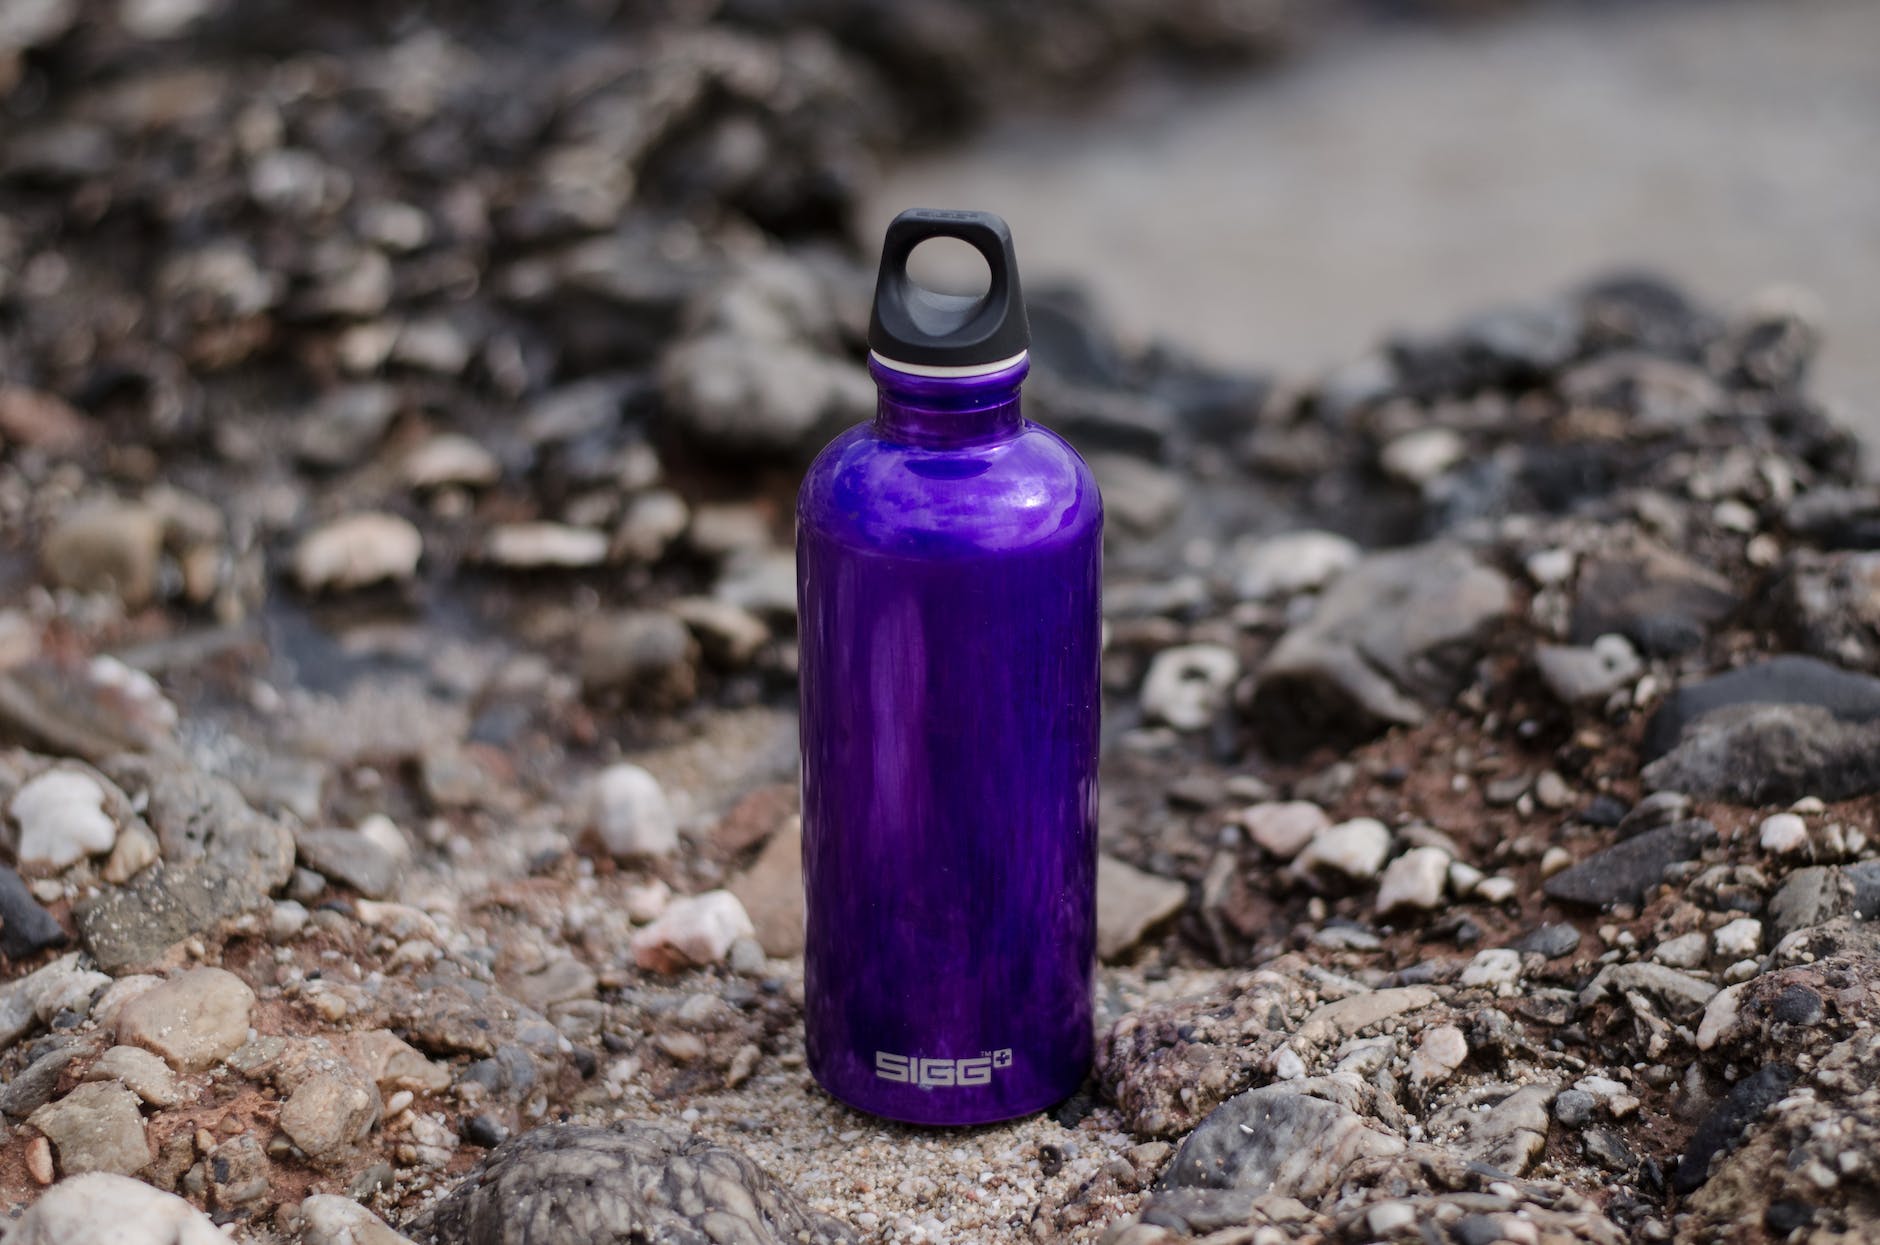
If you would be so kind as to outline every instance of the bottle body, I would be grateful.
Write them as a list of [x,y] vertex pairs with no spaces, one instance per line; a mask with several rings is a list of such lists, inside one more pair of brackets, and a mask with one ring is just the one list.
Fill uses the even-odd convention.
[[872,1113],[923,1124],[971,1124],[1025,1115],[1062,1099],[1081,1084],[1091,1056],[1102,502],[1086,465],[1062,439],[1018,415],[1023,364],[969,379],[915,378],[875,365],[883,405],[876,421],[839,436],[809,470],[797,504],[806,933],[806,1030],[811,1071],[831,1094]]

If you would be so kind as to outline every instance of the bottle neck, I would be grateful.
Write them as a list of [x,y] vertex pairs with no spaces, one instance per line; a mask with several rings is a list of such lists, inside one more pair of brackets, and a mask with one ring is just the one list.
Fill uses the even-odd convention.
[[871,355],[868,369],[878,388],[878,404],[874,427],[884,439],[931,448],[955,448],[1005,440],[1017,435],[1023,424],[1020,403],[1020,386],[1029,369],[1028,355],[996,371],[972,375],[919,375],[896,368]]

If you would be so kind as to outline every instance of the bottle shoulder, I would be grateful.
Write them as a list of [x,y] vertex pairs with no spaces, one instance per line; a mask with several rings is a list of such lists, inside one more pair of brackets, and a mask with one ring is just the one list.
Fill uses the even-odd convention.
[[1007,551],[1095,539],[1102,523],[1102,499],[1090,468],[1070,445],[1050,430],[1027,421],[1016,435],[993,442],[962,447],[930,448],[883,439],[870,423],[856,426],[833,440],[810,466],[798,494],[798,530],[804,538],[831,540],[852,547],[926,556]]

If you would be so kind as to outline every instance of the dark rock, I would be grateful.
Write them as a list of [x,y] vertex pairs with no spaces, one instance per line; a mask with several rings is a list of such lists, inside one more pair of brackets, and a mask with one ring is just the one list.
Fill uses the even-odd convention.
[[1592,1118],[1597,1100],[1588,1092],[1575,1089],[1561,1091],[1556,1097],[1553,1106],[1554,1117],[1563,1125],[1569,1127],[1579,1127]]
[[1676,790],[1665,790],[1652,793],[1627,812],[1617,825],[1618,837],[1622,839],[1631,838],[1645,831],[1689,819],[1692,809],[1692,802],[1688,796]]
[[1727,1096],[1696,1128],[1671,1178],[1672,1188],[1681,1195],[1688,1195],[1702,1186],[1706,1179],[1713,1159],[1734,1149],[1746,1127],[1757,1120],[1769,1107],[1786,1095],[1798,1075],[1793,1067],[1780,1063],[1767,1065],[1735,1085]]
[[1545,880],[1543,894],[1553,899],[1598,907],[1620,902],[1638,903],[1659,884],[1665,869],[1672,864],[1698,857],[1718,836],[1708,821],[1696,819],[1646,832],[1616,844]]
[[1584,824],[1602,827],[1616,827],[1622,822],[1629,810],[1625,802],[1617,797],[1609,794],[1596,795],[1575,817]]
[[1817,706],[1786,704],[1751,704],[1715,710],[1687,728],[1676,748],[1646,766],[1641,774],[1648,787],[1676,789],[1704,797],[1751,805],[1787,803],[1809,795],[1836,802],[1880,790],[1880,722],[1848,722]]
[[1830,549],[1880,549],[1880,490],[1870,486],[1844,487],[1825,485],[1811,489],[1791,501],[1784,514],[1784,523],[1791,533]]
[[1573,926],[1562,923],[1548,923],[1537,927],[1513,945],[1514,949],[1527,953],[1539,954],[1548,959],[1554,959],[1571,953],[1578,948],[1582,940],[1580,932]]
[[1259,1194],[1247,1189],[1169,1188],[1156,1191],[1144,1206],[1139,1218],[1142,1223],[1197,1237],[1233,1228],[1243,1228],[1254,1220]]
[[846,1245],[861,1239],[848,1226],[814,1211],[745,1156],[680,1130],[636,1123],[615,1130],[562,1124],[540,1127],[502,1144],[442,1199],[401,1229],[421,1245],[619,1245],[655,1240],[680,1245],[698,1245],[734,1239],[757,1245]]
[[1785,988],[1770,1005],[1770,1015],[1776,1021],[1810,1028],[1819,1023],[1824,1017],[1825,1012],[1822,998],[1817,992],[1805,985],[1799,983]]
[[1637,1165],[1637,1160],[1621,1138],[1611,1130],[1603,1128],[1588,1128],[1581,1135],[1582,1151],[1590,1160],[1612,1171],[1623,1173],[1631,1172]]
[[509,1130],[498,1119],[486,1113],[481,1113],[465,1119],[462,1129],[463,1139],[470,1144],[485,1148],[495,1148],[508,1138]]
[[1662,548],[1646,546],[1630,557],[1595,560],[1581,569],[1570,629],[1576,644],[1588,644],[1604,634],[1623,634],[1649,656],[1675,656],[1701,645],[1710,626],[1734,610],[1738,600],[1726,581],[1712,572]]
[[1458,1219],[1449,1229],[1451,1238],[1458,1245],[1495,1245],[1504,1239],[1498,1220],[1487,1215],[1471,1214]]
[[1811,657],[1784,654],[1734,670],[1704,682],[1684,685],[1667,697],[1649,723],[1642,743],[1643,758],[1652,761],[1671,750],[1691,725],[1709,713],[1732,706],[1773,704],[1817,706],[1843,721],[1864,722],[1880,718],[1880,679],[1854,673]]
[[18,960],[45,949],[62,945],[67,941],[66,933],[53,916],[40,905],[17,872],[11,868],[0,866],[0,954],[9,959]]
[[1299,749],[1321,741],[1328,733],[1364,736],[1396,724],[1414,724],[1453,696],[1480,651],[1482,633],[1506,613],[1512,601],[1508,580],[1457,544],[1437,543],[1371,555],[1343,574],[1326,590],[1310,620],[1283,636],[1259,671],[1251,711],[1273,740]]
[[1770,1232],[1780,1238],[1812,1223],[1815,1217],[1814,1209],[1803,1202],[1792,1200],[1780,1200],[1771,1203],[1765,1210],[1763,1224]]

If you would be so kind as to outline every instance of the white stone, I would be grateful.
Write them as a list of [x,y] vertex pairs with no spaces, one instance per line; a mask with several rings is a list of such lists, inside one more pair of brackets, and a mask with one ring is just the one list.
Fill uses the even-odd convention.
[[1515,880],[1504,875],[1493,875],[1478,882],[1473,890],[1476,896],[1486,902],[1496,904],[1507,902],[1517,894],[1519,887]]
[[1521,978],[1521,957],[1519,952],[1508,948],[1498,948],[1479,951],[1462,973],[1460,983],[1466,987],[1490,987],[1498,991],[1511,990]]
[[1737,961],[1757,954],[1761,951],[1763,932],[1762,922],[1754,918],[1744,917],[1733,920],[1716,930],[1713,936],[1716,952],[1720,957]]
[[1331,821],[1317,805],[1303,801],[1266,802],[1252,806],[1241,812],[1239,820],[1257,845],[1281,860],[1291,860],[1317,835],[1331,827]]
[[755,937],[755,928],[739,900],[726,889],[677,899],[651,924],[633,934],[629,944],[637,965],[660,972],[677,972],[688,966],[702,966],[721,962],[738,937]]
[[1801,816],[1791,812],[1772,814],[1761,822],[1759,836],[1759,844],[1764,851],[1779,855],[1787,855],[1804,850],[1809,845],[1809,835],[1806,823]]
[[1224,706],[1241,669],[1238,655],[1223,645],[1197,644],[1172,647],[1159,652],[1151,663],[1140,694],[1145,717],[1183,731],[1201,730],[1212,721]]
[[1442,904],[1450,863],[1450,856],[1441,849],[1427,846],[1414,848],[1393,860],[1385,870],[1378,890],[1376,909],[1381,915],[1403,907],[1432,911]]
[[399,516],[375,511],[347,516],[318,527],[301,540],[292,559],[296,580],[304,591],[349,590],[381,582],[409,579],[415,572],[423,549],[422,536],[414,525]]
[[1382,823],[1372,818],[1357,818],[1331,827],[1316,835],[1295,862],[1299,870],[1327,869],[1357,880],[1364,880],[1378,875],[1390,850],[1390,833]]
[[405,458],[402,468],[406,483],[415,488],[436,488],[448,486],[482,487],[496,483],[501,478],[501,466],[494,454],[477,442],[461,434],[443,433],[432,437]]
[[500,525],[489,534],[485,544],[485,557],[495,564],[513,568],[578,568],[597,566],[606,560],[609,539],[597,530],[549,522],[524,522]]
[[1409,1072],[1413,1081],[1422,1085],[1433,1085],[1445,1080],[1467,1060],[1469,1049],[1465,1036],[1455,1025],[1435,1025],[1423,1031],[1409,1061]]
[[1718,992],[1707,1004],[1696,1034],[1696,1044],[1700,1050],[1710,1050],[1721,1042],[1733,1037],[1741,1025],[1740,1004],[1741,996],[1749,983],[1745,982],[1730,986]]
[[409,1238],[393,1231],[377,1215],[351,1198],[332,1194],[317,1194],[302,1200],[299,1209],[299,1219],[305,1245],[409,1245]]
[[1281,534],[1235,550],[1231,587],[1235,596],[1242,601],[1267,601],[1322,587],[1358,561],[1362,550],[1350,539],[1330,532],[1310,529]]
[[1551,548],[1537,551],[1528,556],[1524,564],[1529,577],[1538,585],[1544,587],[1565,583],[1572,576],[1576,563],[1576,555],[1570,550],[1562,548]]
[[51,769],[26,782],[15,794],[8,809],[19,829],[18,863],[29,869],[63,870],[88,855],[104,854],[115,845],[119,826],[106,809],[107,795],[103,787],[89,775],[73,769]]
[[629,920],[636,924],[644,925],[658,918],[665,910],[671,899],[671,888],[662,880],[656,879],[648,883],[628,887],[623,896],[623,906]]
[[1386,1201],[1373,1206],[1366,1212],[1366,1224],[1372,1237],[1384,1238],[1415,1223],[1417,1213],[1414,1207],[1402,1201]]
[[1453,893],[1459,896],[1468,896],[1475,893],[1486,877],[1482,871],[1463,861],[1453,860],[1448,867],[1448,883]]
[[1678,969],[1691,969],[1701,967],[1707,959],[1709,947],[1708,939],[1700,932],[1695,932],[1664,940],[1653,951],[1652,958],[1661,964]]
[[628,860],[669,855],[679,844],[676,820],[665,793],[657,779],[645,769],[627,762],[609,766],[594,779],[588,802],[588,823],[614,859]]
[[232,1245],[232,1239],[186,1201],[130,1177],[104,1173],[91,1173],[63,1180],[46,1191],[6,1232],[2,1245]]
[[1386,445],[1380,455],[1380,464],[1387,474],[1410,484],[1423,485],[1438,477],[1461,459],[1468,450],[1464,439],[1451,428],[1430,427],[1403,434]]
[[1280,1080],[1295,1080],[1305,1075],[1306,1067],[1302,1058],[1289,1046],[1282,1046],[1274,1055],[1272,1065],[1274,1076]]

